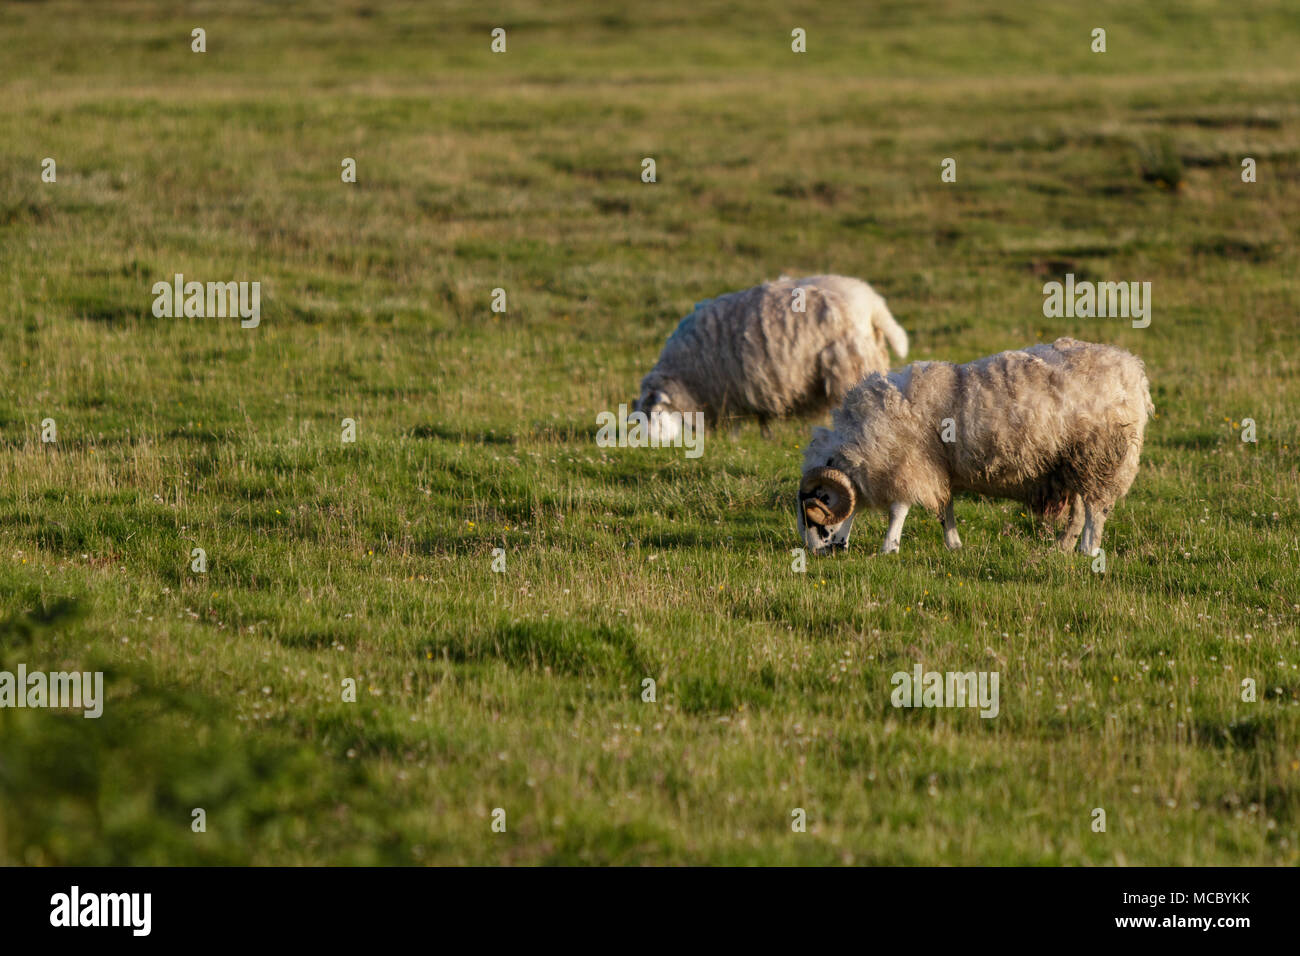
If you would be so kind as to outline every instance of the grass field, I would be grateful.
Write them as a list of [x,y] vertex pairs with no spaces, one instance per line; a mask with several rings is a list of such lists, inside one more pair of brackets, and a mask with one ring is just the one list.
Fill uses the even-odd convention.
[[[0,864],[399,864],[457,863],[1300,864],[1300,10],[1292,3],[818,3],[375,3],[4,3],[0,15],[0,670],[104,670],[108,699],[97,721],[71,711],[0,709]],[[670,330],[697,300],[776,276],[826,271],[868,278],[912,336],[913,358],[963,360],[1064,335],[1122,345],[1145,359],[1156,405],[1139,478],[1106,527],[1107,570],[1051,550],[1049,534],[1008,501],[958,500],[964,550],[947,553],[935,519],[915,513],[898,556],[877,557],[884,519],[859,519],[849,553],[793,573],[793,495],[809,421],[707,435],[703,453],[596,447],[596,414],[630,401]],[[1152,323],[1043,317],[1043,284],[1069,272],[1081,279],[1152,282]],[[1001,673],[1000,715],[986,721],[970,710],[893,708],[891,674],[923,668]],[[173,277],[262,282],[262,319],[154,318],[152,284]],[[790,52],[792,28],[807,30],[807,54]],[[1090,52],[1092,28],[1107,29],[1107,53]],[[488,49],[496,26],[507,29],[507,53]],[[207,53],[190,51],[192,28],[206,29]],[[192,548],[207,552],[207,574],[190,570]],[[1242,158],[1257,160],[1257,183],[1242,182]],[[356,184],[340,181],[343,158],[356,159]],[[643,158],[656,159],[657,183],[641,182]]]

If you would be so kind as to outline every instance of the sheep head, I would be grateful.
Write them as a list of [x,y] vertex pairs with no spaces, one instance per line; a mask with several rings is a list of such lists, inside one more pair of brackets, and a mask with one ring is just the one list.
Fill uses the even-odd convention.
[[657,387],[643,383],[641,395],[634,403],[633,409],[646,415],[648,426],[648,433],[652,441],[658,444],[672,444],[682,434],[682,416],[692,410],[691,403],[684,396],[684,389],[673,389],[671,393],[663,387]]
[[846,550],[857,498],[853,483],[844,472],[830,467],[817,467],[805,473],[800,483],[796,516],[800,533],[809,549],[815,554],[825,554],[835,550]]

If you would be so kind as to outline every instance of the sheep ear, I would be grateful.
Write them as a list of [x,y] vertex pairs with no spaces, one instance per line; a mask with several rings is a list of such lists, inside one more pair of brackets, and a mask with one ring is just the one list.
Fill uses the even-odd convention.
[[634,403],[633,410],[638,411],[647,412],[659,405],[667,403],[666,395],[660,390],[643,391]]

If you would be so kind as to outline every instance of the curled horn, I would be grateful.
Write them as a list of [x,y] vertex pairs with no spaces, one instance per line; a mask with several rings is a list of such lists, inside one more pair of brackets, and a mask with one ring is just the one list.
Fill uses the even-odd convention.
[[842,471],[826,467],[820,467],[807,472],[803,477],[799,489],[804,513],[808,520],[819,525],[837,524],[845,519],[853,512],[856,502],[856,495],[851,481]]

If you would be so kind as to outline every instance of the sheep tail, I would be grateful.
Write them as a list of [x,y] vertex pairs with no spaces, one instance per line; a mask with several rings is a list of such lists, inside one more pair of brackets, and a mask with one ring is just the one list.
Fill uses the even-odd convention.
[[907,334],[894,318],[888,308],[883,298],[877,298],[872,315],[872,321],[883,333],[887,342],[900,359],[907,356],[909,344]]

